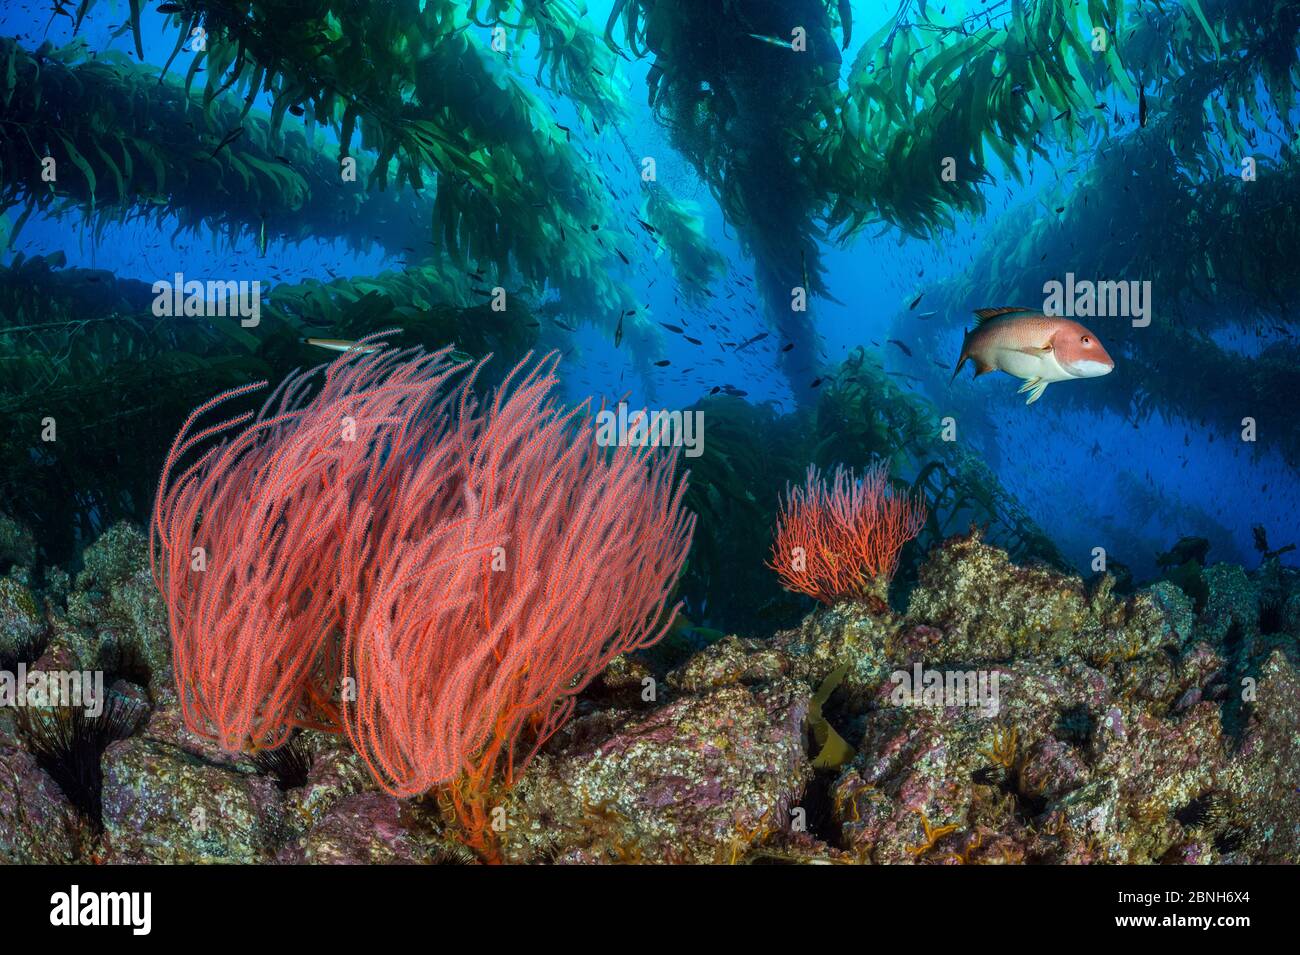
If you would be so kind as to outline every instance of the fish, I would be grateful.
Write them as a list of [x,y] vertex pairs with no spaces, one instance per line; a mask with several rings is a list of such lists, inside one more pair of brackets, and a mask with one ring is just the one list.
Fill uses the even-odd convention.
[[211,156],[215,157],[221,150],[235,141],[244,134],[244,127],[241,125],[226,133],[212,152]]
[[361,354],[365,354],[380,351],[383,346],[379,344],[367,345],[360,345],[357,341],[338,339],[312,338],[302,338],[301,343],[334,351],[343,352],[354,350]]
[[1025,381],[1018,393],[1029,393],[1026,404],[1034,404],[1052,382],[1104,376],[1114,370],[1114,361],[1094,334],[1079,323],[1061,317],[1045,315],[1028,307],[1003,307],[976,309],[976,328],[965,332],[960,355],[950,383],[954,381],[967,359],[975,363],[975,378],[998,369]]

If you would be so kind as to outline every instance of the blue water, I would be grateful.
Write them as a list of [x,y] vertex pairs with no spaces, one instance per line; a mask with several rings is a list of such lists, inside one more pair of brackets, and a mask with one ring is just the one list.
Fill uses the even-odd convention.
[[[999,375],[981,379],[981,393],[997,431],[981,448],[1000,479],[1080,570],[1086,570],[1093,548],[1100,545],[1143,577],[1154,573],[1154,555],[1187,534],[1211,539],[1210,559],[1257,563],[1250,526],[1263,523],[1274,547],[1300,540],[1300,480],[1264,435],[1252,446],[1229,434],[1206,432],[1195,422],[1155,417],[1136,426],[1118,415],[1069,409],[1052,400],[1057,389],[1090,387],[1088,381],[1057,384],[1033,408],[1026,408],[1012,379]],[[621,130],[632,151],[657,157],[660,182],[677,196],[702,205],[709,239],[729,259],[730,273],[704,309],[681,304],[665,260],[655,261],[650,243],[643,241],[624,277],[655,320],[685,325],[706,342],[698,349],[674,335],[665,335],[661,355],[672,363],[655,375],[652,390],[633,367],[626,347],[616,349],[608,334],[584,326],[562,368],[570,398],[630,394],[633,404],[686,407],[720,384],[746,390],[750,401],[795,407],[789,388],[776,363],[780,337],[764,322],[752,288],[738,278],[755,274],[707,188],[673,150],[645,104],[645,79],[649,60],[627,62],[631,119]],[[853,349],[863,345],[890,370],[909,373],[917,361],[953,365],[970,316],[940,314],[932,319],[946,327],[941,353],[908,357],[885,341],[899,332],[895,322],[914,297],[935,282],[964,271],[993,225],[1011,208],[1034,202],[1045,211],[1062,169],[1072,163],[1086,168],[1087,155],[1032,163],[1033,184],[990,190],[987,215],[962,220],[953,233],[928,242],[871,229],[845,247],[827,245],[824,260],[829,291],[840,303],[815,299],[809,314],[822,338],[824,363],[831,368]],[[96,267],[149,282],[178,270],[195,275],[260,275],[271,261],[284,282],[372,274],[404,265],[378,248],[363,254],[331,241],[288,245],[273,239],[263,259],[250,235],[233,243],[138,222],[109,227],[99,244],[70,217],[53,223],[36,216],[29,222],[14,249],[30,255],[63,251],[70,265]],[[48,3],[0,9],[0,34],[23,35],[29,48],[48,38],[58,45],[73,39],[67,18],[55,18],[48,28]],[[100,6],[80,31],[92,48],[132,50],[131,36],[110,37],[125,16],[125,4]],[[174,34],[163,17],[146,8],[144,16],[145,60],[158,65],[170,54]],[[1226,348],[1253,356],[1270,341],[1245,318],[1214,336]],[[607,176],[631,180],[622,143],[607,134],[594,148]],[[897,5],[855,0],[855,36],[860,44]],[[950,399],[945,386],[913,384],[942,414]],[[765,331],[772,337],[740,352],[716,345],[718,340],[739,341]],[[634,188],[630,197],[615,200],[629,219],[640,211]],[[603,25],[610,0],[592,0],[591,20]],[[526,52],[515,65],[526,83],[533,83]],[[1276,395],[1273,400],[1295,407],[1298,395]],[[843,76],[857,51],[853,47],[844,54]],[[570,116],[568,104],[556,103],[558,117]],[[710,322],[727,324],[726,333],[709,331]]]

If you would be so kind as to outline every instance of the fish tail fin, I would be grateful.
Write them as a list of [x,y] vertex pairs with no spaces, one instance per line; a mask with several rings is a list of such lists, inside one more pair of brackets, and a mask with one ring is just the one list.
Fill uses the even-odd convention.
[[962,346],[958,361],[950,380],[950,385],[954,382],[969,357],[967,353],[967,343],[970,334],[969,330],[964,330]]

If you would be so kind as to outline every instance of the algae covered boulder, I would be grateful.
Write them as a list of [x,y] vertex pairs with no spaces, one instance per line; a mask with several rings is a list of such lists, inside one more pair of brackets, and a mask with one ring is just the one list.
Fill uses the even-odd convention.
[[271,777],[212,764],[193,753],[146,737],[135,737],[112,745],[103,756],[103,816],[108,861],[150,863],[249,863],[273,861],[284,831],[283,799]]
[[12,578],[0,576],[0,660],[14,662],[21,660],[28,662],[32,650],[37,644],[45,629],[45,624],[32,591],[27,586]]
[[803,722],[809,696],[801,684],[780,680],[756,692],[742,686],[728,686],[679,699],[645,713],[608,711],[574,721],[544,756],[538,757],[510,798],[503,844],[508,861],[626,862],[728,862],[743,857],[751,847],[790,827],[811,771],[803,740]]
[[76,859],[78,822],[74,809],[52,778],[40,767],[33,756],[20,748],[0,743],[0,864],[68,864]]

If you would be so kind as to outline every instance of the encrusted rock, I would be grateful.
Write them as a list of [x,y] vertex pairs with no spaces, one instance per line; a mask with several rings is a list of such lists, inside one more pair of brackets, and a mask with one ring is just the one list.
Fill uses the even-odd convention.
[[83,568],[76,578],[76,588],[83,591],[96,590],[106,594],[113,584],[126,580],[147,564],[148,554],[148,539],[142,531],[125,522],[120,522],[107,530],[83,552]]
[[1258,633],[1260,595],[1258,585],[1248,577],[1244,569],[1235,565],[1217,564],[1202,570],[1201,575],[1208,594],[1205,605],[1197,621],[1197,634],[1200,639],[1213,643],[1222,641],[1234,630],[1238,638]]
[[743,686],[728,686],[678,700],[647,714],[629,712],[599,719],[580,718],[564,730],[559,751],[538,756],[509,800],[503,851],[510,861],[578,861],[711,862],[736,861],[752,847],[787,829],[811,773],[802,738],[809,693],[800,682],[783,681],[757,692]]
[[286,792],[285,799],[289,822],[295,829],[306,830],[319,823],[342,801],[377,787],[362,760],[341,736],[313,731],[304,735],[303,747],[309,752],[310,766],[305,783]]
[[9,564],[30,568],[35,564],[37,548],[35,539],[29,530],[7,515],[0,513],[0,569]]
[[39,638],[45,627],[34,596],[27,587],[13,578],[0,577],[0,659],[17,659],[22,657],[27,647]]
[[[1236,755],[1239,768],[1225,784],[1236,794],[1235,818],[1227,821],[1240,828],[1240,847],[1249,849],[1255,861],[1295,864],[1300,861],[1300,672],[1294,658],[1289,659],[1282,651],[1274,651],[1260,668],[1249,719]],[[1221,837],[1229,827],[1222,826]]]
[[74,588],[67,598],[66,619],[57,624],[57,640],[71,651],[79,666],[125,674],[149,688],[154,704],[166,704],[175,700],[166,610],[152,578],[147,561],[147,539],[141,531],[124,522],[109,529],[85,552],[84,568],[77,576]]
[[[1300,575],[1272,560],[1251,572],[1227,565],[1180,565],[1179,576],[1120,597],[1110,574],[1091,582],[1045,567],[1019,567],[973,532],[936,547],[920,570],[906,613],[848,603],[818,610],[773,638],[719,637],[662,675],[653,656],[620,656],[580,698],[575,713],[490,811],[502,860],[514,862],[844,862],[947,864],[1300,862]],[[0,649],[45,645],[36,669],[106,669],[116,678],[109,693],[153,709],[147,724],[103,754],[103,838],[94,858],[130,862],[420,863],[469,860],[434,797],[400,802],[382,792],[344,738],[311,730],[296,737],[302,755],[275,764],[227,752],[186,730],[172,690],[166,617],[147,568],[143,534],[120,524],[92,548],[74,585],[46,572],[46,590],[33,592],[23,577],[0,578]],[[0,713],[0,861],[65,861],[78,857],[86,828],[52,780],[23,749],[11,719]]]
[[72,807],[56,784],[27,752],[12,746],[0,744],[0,864],[65,864],[73,861],[76,854],[76,840],[74,836],[76,817]]
[[273,861],[286,827],[281,794],[271,778],[207,761],[194,753],[139,735],[111,745],[103,756],[103,815],[108,862],[181,863],[252,863]]
[[473,857],[444,843],[432,835],[413,804],[400,801],[382,792],[363,792],[347,796],[338,801],[296,846],[282,852],[281,861],[286,863],[333,864],[421,864],[431,862],[471,861]]

